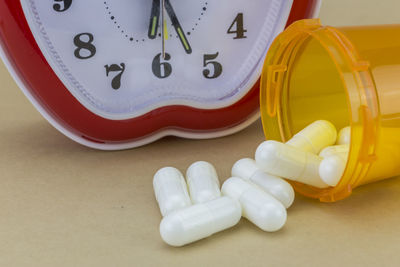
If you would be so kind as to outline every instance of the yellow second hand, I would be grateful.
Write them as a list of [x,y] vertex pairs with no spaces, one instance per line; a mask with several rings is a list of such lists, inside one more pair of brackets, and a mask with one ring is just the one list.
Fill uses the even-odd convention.
[[168,34],[167,22],[165,19],[164,24],[164,36],[165,40],[168,40],[169,37]]
[[166,37],[165,33],[167,32],[167,26],[165,16],[165,0],[162,0],[161,3],[161,8],[162,24],[162,56],[164,60],[166,59],[166,55],[165,48]]

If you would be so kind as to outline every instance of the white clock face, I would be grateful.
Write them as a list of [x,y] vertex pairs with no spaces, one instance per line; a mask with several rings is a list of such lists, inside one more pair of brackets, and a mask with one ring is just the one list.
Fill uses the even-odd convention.
[[126,119],[139,116],[159,107],[171,105],[186,105],[203,109],[214,109],[229,106],[241,99],[252,87],[258,79],[265,54],[277,31],[282,30],[290,11],[293,0],[165,0],[164,13],[161,0],[21,0],[25,15],[36,40],[47,60],[66,87],[84,106],[99,116],[111,119]]

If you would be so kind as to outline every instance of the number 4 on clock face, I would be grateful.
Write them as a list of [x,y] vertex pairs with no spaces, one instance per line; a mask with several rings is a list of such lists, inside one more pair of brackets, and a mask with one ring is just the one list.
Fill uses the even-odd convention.
[[247,38],[244,34],[248,32],[247,31],[244,27],[244,17],[243,13],[239,13],[229,28],[227,32],[229,34],[233,34],[237,35],[233,38],[236,39],[243,39]]

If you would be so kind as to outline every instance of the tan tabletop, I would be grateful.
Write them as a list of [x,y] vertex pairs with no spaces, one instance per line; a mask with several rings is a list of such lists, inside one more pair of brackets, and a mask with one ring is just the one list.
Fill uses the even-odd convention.
[[[158,168],[169,165],[175,166],[184,171],[193,161],[206,160],[216,164],[222,180],[228,178],[231,166],[236,160],[253,155],[258,143],[264,140],[260,122],[236,135],[215,140],[195,141],[167,138],[142,148],[119,152],[105,152],[88,149],[69,140],[50,126],[24,97],[2,65],[0,65],[0,226],[0,266],[49,266],[53,267],[68,266],[194,266],[345,266],[397,266],[400,259],[400,179],[393,179],[357,189],[350,199],[333,204],[324,204],[299,196],[288,214],[288,223],[282,231],[271,234],[265,233],[243,219],[237,227],[183,248],[170,248],[161,241],[158,230],[161,217],[152,192],[152,176]],[[326,0],[321,15],[323,22],[333,25],[387,23],[400,23],[400,0]]]

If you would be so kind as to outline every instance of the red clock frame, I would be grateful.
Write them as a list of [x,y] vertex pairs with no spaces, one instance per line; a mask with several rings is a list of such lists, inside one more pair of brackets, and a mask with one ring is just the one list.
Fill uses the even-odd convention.
[[[223,131],[241,124],[259,112],[259,82],[254,86],[245,97],[238,102],[228,107],[214,110],[206,110],[193,108],[186,106],[167,106],[152,111],[142,116],[126,120],[111,120],[100,117],[86,109],[68,90],[59,79],[47,62],[36,43],[25,18],[20,2],[16,0],[0,0],[0,41],[9,63],[13,67],[15,74],[38,104],[51,116],[52,120],[74,134],[85,139],[89,142],[104,144],[133,143],[137,140],[145,139],[155,134],[169,129],[196,134],[202,134]],[[297,20],[312,17],[321,0],[294,0],[288,23],[288,25]]]

